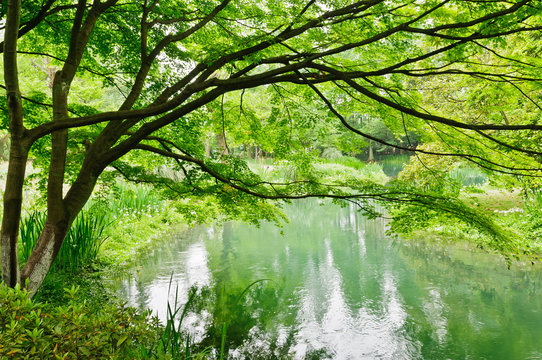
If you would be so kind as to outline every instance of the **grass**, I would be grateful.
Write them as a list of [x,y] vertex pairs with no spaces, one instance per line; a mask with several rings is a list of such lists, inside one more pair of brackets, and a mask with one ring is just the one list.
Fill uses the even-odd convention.
[[105,238],[97,258],[102,266],[109,268],[121,268],[133,262],[141,254],[147,250],[167,232],[171,231],[171,226],[182,227],[183,220],[181,215],[177,213],[171,203],[161,198],[159,194],[150,186],[128,183],[118,180],[110,193],[101,198],[90,201],[86,207],[90,212],[103,216],[108,225],[103,231]]
[[56,268],[67,271],[74,272],[93,263],[97,259],[101,245],[106,239],[102,236],[107,225],[104,217],[97,215],[92,215],[85,212],[81,212],[74,222],[66,237],[55,262]]
[[171,231],[174,225],[176,231],[182,231],[186,226],[181,215],[177,213],[171,204],[164,202],[161,208],[151,213],[147,212],[139,213],[124,210],[119,213],[113,222],[104,232],[107,236],[107,240],[103,244],[98,257],[100,262],[104,265],[111,268],[122,268],[132,263],[142,254],[153,247],[156,242],[163,238],[165,233]]
[[36,243],[45,221],[45,217],[44,213],[35,211],[30,213],[25,217],[21,220],[19,237],[20,235],[21,245],[20,249],[22,262],[26,262],[30,256],[31,253]]
[[160,211],[165,202],[156,192],[152,187],[140,184],[134,184],[119,180],[117,180],[110,193],[103,197],[89,200],[85,207],[93,213],[100,213],[108,224],[113,224],[128,214],[132,214],[137,217],[147,214],[152,214]]
[[343,157],[339,157],[331,159],[321,159],[323,163],[333,164],[337,164],[352,168],[360,171],[366,168],[369,164],[354,157],[346,156],[341,156]]
[[[162,238],[165,232],[171,231],[171,226],[182,227],[183,219],[168,202],[161,199],[151,188],[141,185],[128,184],[118,181],[113,192],[104,199],[90,201],[74,222],[66,237],[52,268],[52,273],[59,273],[64,272],[75,273],[91,266],[106,270],[112,270],[125,267],[130,264]],[[19,247],[21,263],[26,263],[36,243],[45,221],[46,216],[45,212],[33,211],[21,220],[20,240],[21,246]],[[60,287],[58,291],[62,292]]]
[[[103,234],[106,224],[103,217],[96,215],[92,215],[87,212],[82,211],[76,218],[68,232],[58,255],[53,264],[53,270],[74,272],[91,264],[96,260],[101,245],[104,240]],[[46,219],[46,213],[35,211],[22,219],[20,235],[22,262],[26,262],[36,244]]]

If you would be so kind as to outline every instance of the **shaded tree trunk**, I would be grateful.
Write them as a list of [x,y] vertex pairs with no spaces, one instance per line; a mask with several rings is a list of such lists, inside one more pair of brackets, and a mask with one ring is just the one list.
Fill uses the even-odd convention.
[[9,115],[8,119],[11,139],[8,170],[3,201],[4,211],[2,220],[1,241],[2,281],[13,288],[19,281],[19,270],[17,244],[21,214],[23,185],[29,148],[25,141],[25,129],[23,125],[23,115],[17,68],[17,41],[20,18],[21,0],[8,0],[7,5],[7,10],[4,37],[4,74]]
[[1,238],[1,245],[2,279],[4,283],[11,287],[15,286],[20,281],[19,276],[18,251],[17,246],[22,205],[23,195],[23,186],[28,155],[28,151],[17,136],[12,136],[6,184],[4,193]]
[[[31,141],[25,138],[26,130],[23,125],[23,117],[17,70],[17,35],[20,19],[20,0],[9,0],[6,20],[4,50],[4,69],[8,101],[11,144],[2,223],[2,275],[4,282],[13,287],[18,283],[26,285],[30,296],[34,295],[41,285],[60,249],[67,232],[76,216],[90,196],[95,185],[97,176],[104,166],[98,165],[96,153],[88,152],[77,178],[67,195],[63,196],[64,177],[66,165],[68,130],[58,130],[51,133],[52,146],[47,189],[47,219],[34,249],[19,276],[17,253],[17,242],[21,212],[23,182]],[[56,72],[52,84],[53,106],[53,122],[68,119],[68,98],[70,86],[74,78],[88,40],[99,15],[116,1],[109,1],[106,5],[96,1],[87,13],[86,1],[80,1],[77,6],[70,41],[70,48],[62,70]]]
[[220,156],[226,156],[230,154],[229,148],[228,148],[226,140],[226,136],[224,132],[223,131],[216,135],[217,146],[220,150]]
[[205,154],[207,158],[210,158],[211,156],[211,138],[209,137],[208,136],[205,142]]

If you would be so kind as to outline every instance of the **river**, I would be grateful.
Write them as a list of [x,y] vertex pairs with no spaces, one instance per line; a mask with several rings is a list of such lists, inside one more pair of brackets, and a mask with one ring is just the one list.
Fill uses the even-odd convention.
[[204,346],[219,347],[223,324],[226,324],[226,338],[231,358],[252,359],[542,359],[542,270],[538,267],[516,264],[509,270],[500,256],[479,251],[463,244],[440,244],[433,242],[393,239],[385,236],[385,220],[369,220],[352,207],[340,207],[320,200],[298,202],[285,209],[291,221],[281,229],[271,224],[263,224],[259,227],[238,223],[228,223],[220,226],[195,228],[181,234],[172,234],[161,246],[142,258],[129,274],[112,281],[114,288],[132,306],[153,310],[162,320],[166,318],[167,301],[185,304],[191,288],[197,292],[182,327]]

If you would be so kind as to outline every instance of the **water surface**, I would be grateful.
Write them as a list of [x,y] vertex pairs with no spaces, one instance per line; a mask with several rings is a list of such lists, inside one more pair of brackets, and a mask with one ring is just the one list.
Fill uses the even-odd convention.
[[190,314],[183,327],[203,346],[219,346],[222,327],[226,323],[228,347],[232,358],[262,359],[542,359],[542,270],[531,266],[514,266],[509,271],[501,257],[476,251],[461,245],[450,245],[389,239],[385,234],[385,223],[381,220],[368,220],[351,207],[344,208],[315,201],[304,201],[287,208],[291,223],[281,229],[269,224],[257,227],[236,223],[208,228],[201,227],[175,235],[141,261],[130,276],[115,282],[118,292],[133,306],[151,309],[164,320],[167,300],[185,303],[190,287],[199,289]]

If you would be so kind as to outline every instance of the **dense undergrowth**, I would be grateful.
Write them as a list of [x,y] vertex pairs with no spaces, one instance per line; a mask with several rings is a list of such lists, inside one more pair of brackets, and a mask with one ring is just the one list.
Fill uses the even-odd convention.
[[52,306],[29,299],[25,291],[18,288],[11,289],[1,285],[0,290],[0,328],[2,335],[0,339],[0,358],[35,359],[126,359],[143,358],[144,351],[157,341],[159,334],[159,326],[151,320],[148,313],[139,314],[133,308],[125,307],[116,303],[107,302],[98,307],[90,305],[76,297],[77,290],[73,287],[67,291],[68,297],[63,305]]
[[[171,203],[161,197],[149,187],[118,181],[111,190],[92,199],[73,223],[59,254],[38,293],[30,300],[24,290],[0,286],[0,358],[41,359],[209,359],[216,358],[210,351],[198,348],[177,331],[176,308],[171,319],[166,324],[162,324],[148,312],[141,313],[125,305],[103,285],[104,273],[121,271],[154,245],[171,226],[183,227],[182,218]],[[28,258],[36,242],[46,217],[45,213],[35,210],[22,219],[20,237],[20,257],[23,264]]]
[[[125,266],[135,260],[137,256],[150,247],[172,225],[182,226],[182,218],[168,201],[161,198],[149,187],[117,181],[111,191],[90,200],[75,220],[67,235],[64,243],[53,265],[53,272],[76,272],[89,267],[110,268],[116,268]],[[22,263],[26,262],[39,236],[40,231],[45,221],[46,213],[35,209],[22,219],[20,235],[20,256]]]

